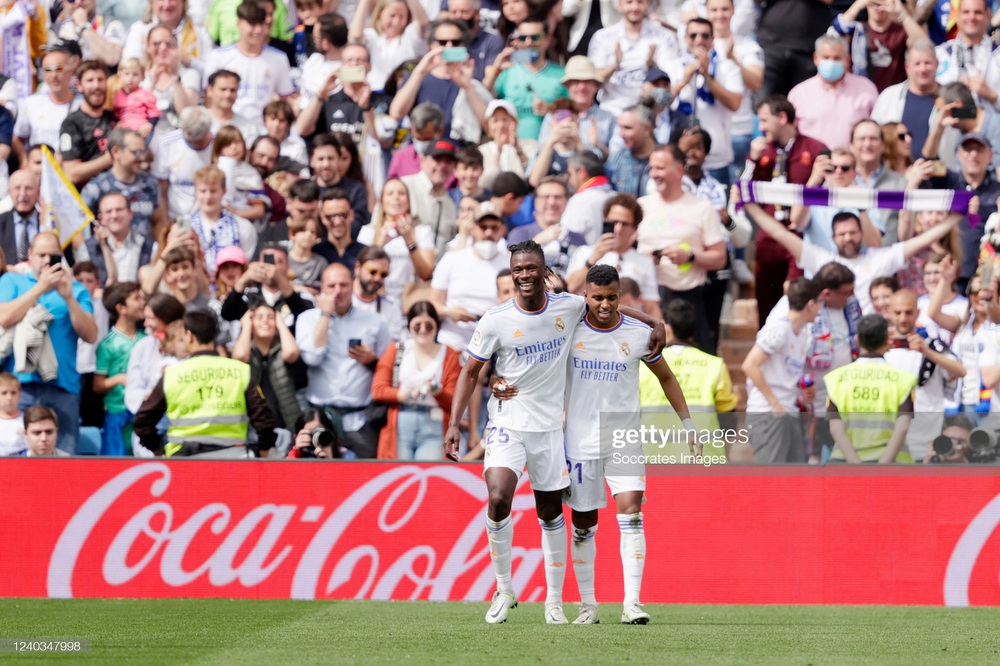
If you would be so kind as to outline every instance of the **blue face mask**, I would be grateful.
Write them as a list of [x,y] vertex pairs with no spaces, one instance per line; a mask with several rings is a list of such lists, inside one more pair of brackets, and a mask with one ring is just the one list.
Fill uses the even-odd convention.
[[818,73],[826,82],[835,82],[841,79],[844,75],[844,66],[842,62],[838,60],[820,60],[818,66]]
[[413,144],[416,152],[420,155],[425,155],[429,151],[432,146],[434,142],[433,140],[424,141],[413,139]]

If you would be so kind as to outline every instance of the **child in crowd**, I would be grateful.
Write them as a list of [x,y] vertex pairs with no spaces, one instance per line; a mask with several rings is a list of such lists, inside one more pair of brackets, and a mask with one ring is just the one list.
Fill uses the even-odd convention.
[[[99,342],[108,332],[110,325],[107,311],[102,307],[94,307],[94,318],[98,328],[97,342],[88,343],[81,339],[77,342],[77,370],[81,376],[81,393],[80,414],[82,426],[99,428],[103,426],[104,420],[103,398],[94,392],[93,386],[97,346]],[[87,289],[93,303],[100,303],[103,297],[103,291],[97,266],[89,261],[78,261],[73,268],[73,277]]]
[[289,103],[284,100],[276,100],[269,103],[264,107],[263,114],[264,126],[268,135],[280,144],[280,156],[306,166],[309,162],[308,151],[304,140],[292,129],[295,118],[293,110]]
[[246,270],[247,259],[240,246],[229,246],[219,251],[216,256],[216,276],[214,284],[214,297],[218,302],[223,302]]
[[140,326],[144,320],[145,296],[137,282],[120,282],[112,285],[105,290],[102,301],[114,324],[108,335],[98,344],[94,384],[95,393],[104,394],[105,418],[102,434],[101,456],[121,456],[131,453],[131,447],[126,448],[125,442],[131,443],[131,425],[135,416],[125,408],[124,399],[126,376],[130,354],[137,341],[146,336]]
[[891,299],[893,294],[900,289],[899,283],[895,276],[890,276],[875,279],[869,287],[869,294],[871,301],[876,313],[888,319]]
[[27,442],[25,438],[22,420],[22,413],[18,406],[21,393],[19,380],[12,373],[2,372],[0,376],[0,456],[9,456],[22,455],[27,449]]
[[312,252],[312,248],[321,240],[323,231],[318,220],[310,217],[305,218],[292,218],[288,220],[288,231],[291,242],[291,248],[289,252],[289,266],[294,275],[293,285],[307,288],[314,293],[318,293],[322,273],[328,265],[327,259]]
[[260,174],[246,160],[248,152],[243,136],[236,127],[229,125],[220,129],[215,137],[212,152],[212,161],[225,175],[225,196],[223,200],[224,207],[234,215],[256,222],[265,218],[267,211],[266,203],[268,200]]
[[456,152],[456,161],[454,175],[458,184],[447,191],[457,207],[463,197],[472,197],[481,200],[489,197],[489,192],[480,186],[479,182],[484,172],[484,161],[482,153],[476,146],[467,146]]
[[257,232],[254,226],[243,216],[224,204],[226,193],[227,176],[219,167],[209,165],[200,169],[194,175],[195,194],[198,208],[190,217],[190,227],[196,236],[204,258],[204,267],[210,279],[215,280],[216,256],[224,247],[239,246],[243,251],[245,256],[252,256],[257,244]]
[[161,114],[153,93],[139,86],[145,77],[145,68],[138,58],[128,58],[119,66],[118,77],[121,87],[114,95],[114,110],[119,126],[139,132],[145,138],[149,138]]

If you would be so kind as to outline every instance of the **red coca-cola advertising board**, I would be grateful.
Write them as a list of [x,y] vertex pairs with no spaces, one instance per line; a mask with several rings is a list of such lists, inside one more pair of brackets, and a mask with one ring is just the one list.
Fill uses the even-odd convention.
[[[483,524],[487,498],[479,467],[467,465],[412,465],[369,463],[281,463],[0,459],[0,595],[10,597],[237,597],[241,598],[487,600],[495,587]],[[1000,480],[995,469],[717,468],[680,468],[666,476],[650,476],[645,516],[647,548],[643,601],[664,603],[1000,605]],[[539,600],[545,595],[540,538],[528,482],[520,485],[515,502],[514,582],[523,601]],[[602,513],[598,542],[597,599],[610,603],[622,599],[617,526],[613,506]],[[571,568],[566,580],[566,599],[577,599]]]

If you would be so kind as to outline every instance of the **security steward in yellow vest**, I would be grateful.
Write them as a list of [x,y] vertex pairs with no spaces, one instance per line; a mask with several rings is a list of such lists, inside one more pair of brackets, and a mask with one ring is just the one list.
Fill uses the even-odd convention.
[[[712,443],[703,443],[703,455],[726,456],[737,435],[735,412],[739,398],[733,393],[731,378],[723,360],[700,350],[696,346],[698,322],[694,306],[686,301],[675,299],[665,309],[665,320],[670,329],[670,337],[663,351],[663,356],[679,382],[693,420],[699,431],[705,430],[722,436],[714,437]],[[640,367],[640,401],[643,425],[651,424],[663,429],[670,427],[680,427],[680,421],[664,397],[659,381],[648,368]],[[656,452],[665,455],[675,455],[678,459],[688,451],[685,443],[669,443]]]
[[830,459],[853,463],[864,462],[913,462],[910,454],[902,450],[913,412],[913,394],[918,382],[918,377],[888,365],[883,357],[889,346],[888,322],[878,314],[862,316],[857,325],[857,334],[860,353],[859,358],[852,363],[828,372],[824,378],[828,394],[828,413],[831,435],[837,447]]
[[[163,377],[143,403],[135,417],[135,432],[143,445],[158,455],[221,458],[241,458],[252,457],[246,445],[249,425],[253,425],[258,437],[258,446],[262,456],[274,446],[274,415],[259,387],[250,382],[250,368],[246,363],[219,356],[215,350],[214,341],[219,330],[215,314],[205,310],[192,310],[183,315],[190,357],[178,365],[164,369]],[[168,420],[166,443],[157,431],[157,425],[165,414]]]

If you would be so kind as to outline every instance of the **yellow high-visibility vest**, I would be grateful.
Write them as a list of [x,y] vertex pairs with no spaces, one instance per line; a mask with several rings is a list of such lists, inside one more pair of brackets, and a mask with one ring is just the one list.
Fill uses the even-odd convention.
[[[837,409],[844,424],[847,434],[861,461],[877,461],[885,452],[893,431],[899,408],[906,399],[912,395],[918,381],[916,376],[888,365],[883,359],[860,360],[828,372],[824,378],[829,400]],[[897,462],[912,462],[912,457],[903,449],[896,457]],[[838,446],[830,457],[837,459],[845,459]]]
[[243,445],[246,441],[248,432],[248,418],[245,392],[250,382],[250,368],[248,364],[232,359],[211,355],[203,355],[190,358],[175,366],[166,368],[164,372],[163,389],[167,404],[166,414],[169,422],[165,452],[167,456],[175,455],[186,444],[207,444],[225,446]]

